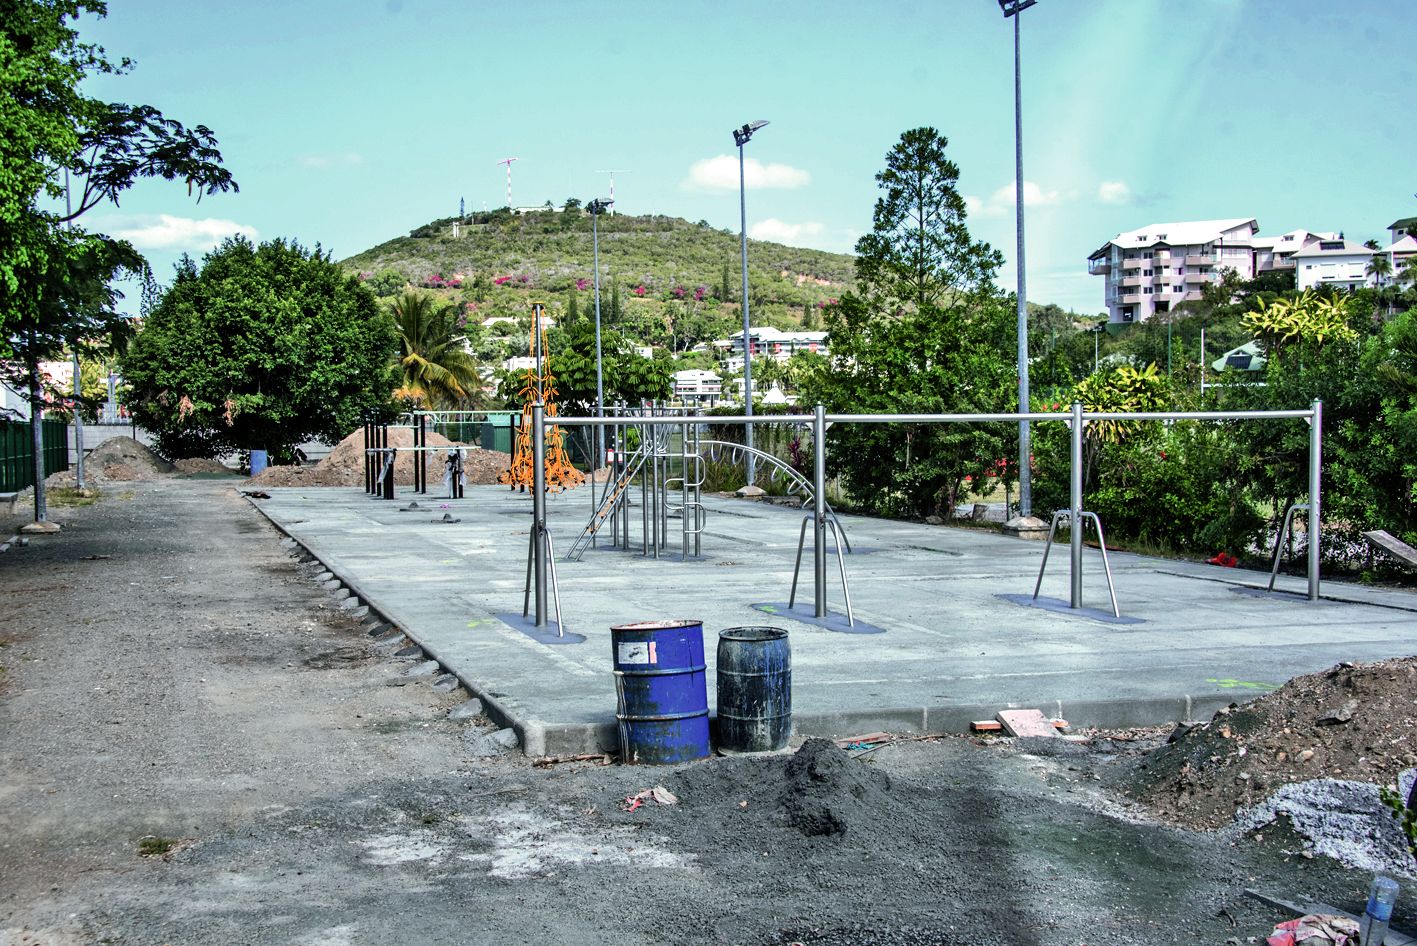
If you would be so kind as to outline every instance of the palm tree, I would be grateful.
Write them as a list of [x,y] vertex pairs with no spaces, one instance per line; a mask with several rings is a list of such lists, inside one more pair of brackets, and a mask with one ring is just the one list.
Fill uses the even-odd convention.
[[391,303],[390,308],[399,336],[398,366],[402,374],[401,384],[394,396],[416,399],[430,408],[447,406],[480,397],[481,383],[476,362],[466,349],[455,305],[438,305],[432,296],[415,292],[406,292]]
[[1380,301],[1386,303],[1387,313],[1391,317],[1391,293],[1388,289],[1387,282],[1393,271],[1391,259],[1385,254],[1380,252],[1374,254],[1365,268],[1365,274],[1372,277]]

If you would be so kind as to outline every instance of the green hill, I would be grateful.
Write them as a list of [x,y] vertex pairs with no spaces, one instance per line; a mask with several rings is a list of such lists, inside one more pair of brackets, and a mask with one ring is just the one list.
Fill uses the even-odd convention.
[[[438,220],[342,261],[344,266],[361,274],[382,295],[391,295],[409,285],[425,288],[465,305],[471,323],[501,316],[524,317],[533,301],[546,302],[556,316],[587,312],[593,304],[591,217],[575,207],[564,212],[545,211],[516,214],[506,210]],[[683,352],[699,342],[725,335],[740,323],[741,265],[738,234],[666,216],[604,215],[599,224],[603,319],[637,341]],[[786,328],[818,326],[821,306],[849,288],[853,273],[852,256],[749,240],[749,270],[753,323]]]

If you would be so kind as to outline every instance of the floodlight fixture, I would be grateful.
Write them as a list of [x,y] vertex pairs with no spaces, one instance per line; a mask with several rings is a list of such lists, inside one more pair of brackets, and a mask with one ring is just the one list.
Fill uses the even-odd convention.
[[750,140],[754,132],[770,123],[766,120],[757,120],[744,124],[740,129],[734,129],[733,134],[736,146],[741,147]]
[[1003,14],[1007,18],[1012,17],[1024,10],[1036,4],[1038,0],[998,0],[999,5]]
[[586,206],[587,211],[593,215],[599,215],[611,207],[614,203],[613,199],[594,198]]

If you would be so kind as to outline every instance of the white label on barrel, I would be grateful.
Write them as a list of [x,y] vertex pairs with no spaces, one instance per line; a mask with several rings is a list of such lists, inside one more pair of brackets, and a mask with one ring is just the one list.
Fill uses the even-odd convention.
[[652,664],[651,642],[620,642],[619,647],[619,664]]

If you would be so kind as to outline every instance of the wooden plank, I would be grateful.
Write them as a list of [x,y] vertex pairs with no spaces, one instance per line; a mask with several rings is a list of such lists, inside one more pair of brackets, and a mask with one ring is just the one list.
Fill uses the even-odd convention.
[[1377,550],[1388,553],[1410,568],[1417,569],[1417,550],[1402,541],[1384,530],[1375,530],[1362,533],[1365,540]]
[[1011,736],[1031,736],[1053,738],[1059,737],[1051,721],[1036,709],[1014,709],[1001,711],[995,715],[1006,733]]

